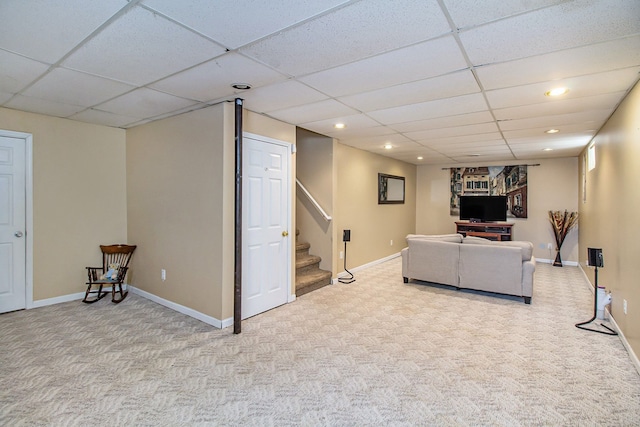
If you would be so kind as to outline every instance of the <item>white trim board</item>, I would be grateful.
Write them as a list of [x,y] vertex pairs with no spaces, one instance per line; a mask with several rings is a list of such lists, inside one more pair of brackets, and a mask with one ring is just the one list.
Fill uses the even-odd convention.
[[129,290],[133,293],[171,309],[180,313],[196,319],[210,325],[221,329],[233,325],[233,317],[221,320],[215,318],[204,314],[190,308],[162,298],[130,285]]

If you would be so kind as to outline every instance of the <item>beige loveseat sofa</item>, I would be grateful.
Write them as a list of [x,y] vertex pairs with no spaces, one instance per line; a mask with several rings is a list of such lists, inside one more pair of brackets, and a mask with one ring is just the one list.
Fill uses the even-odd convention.
[[407,235],[408,247],[401,251],[402,261],[402,273],[405,283],[412,279],[454,286],[458,288],[471,289],[524,297],[524,303],[531,304],[535,263],[532,243],[521,241],[508,241],[498,242],[476,237],[464,237],[459,233],[449,235]]

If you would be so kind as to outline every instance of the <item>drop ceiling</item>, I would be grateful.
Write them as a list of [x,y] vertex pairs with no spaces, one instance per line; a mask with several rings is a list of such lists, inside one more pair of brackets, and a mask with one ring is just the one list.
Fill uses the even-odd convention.
[[[128,128],[241,97],[246,109],[338,139],[341,143],[415,164],[452,164],[473,161],[509,161],[578,155],[638,80],[640,70],[640,2],[636,0],[357,0],[279,0],[275,1],[203,0],[87,0],[1,0],[0,5],[0,106],[102,125]],[[570,92],[557,98],[545,96],[545,91],[564,85]],[[232,88],[232,83],[248,83],[253,87],[246,92]],[[344,129],[333,128],[338,121],[347,125]],[[560,131],[553,134],[544,133],[552,127]]]

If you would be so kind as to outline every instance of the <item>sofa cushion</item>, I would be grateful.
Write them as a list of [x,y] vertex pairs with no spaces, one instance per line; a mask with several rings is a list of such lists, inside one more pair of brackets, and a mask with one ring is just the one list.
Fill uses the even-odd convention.
[[503,246],[516,247],[521,248],[522,256],[522,261],[527,261],[531,260],[533,252],[533,243],[526,241],[496,241],[491,244]]
[[464,236],[462,243],[465,244],[491,244],[492,241],[488,239],[474,236],[466,236],[465,238]]
[[455,243],[461,243],[464,237],[460,234],[454,234],[432,235],[426,235],[410,234],[406,236],[407,242],[412,239],[435,240],[446,242]]

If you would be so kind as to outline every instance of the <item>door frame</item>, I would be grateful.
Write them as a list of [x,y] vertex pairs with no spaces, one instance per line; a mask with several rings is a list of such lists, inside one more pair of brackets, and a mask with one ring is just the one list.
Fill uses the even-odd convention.
[[33,135],[29,133],[19,132],[0,129],[0,136],[14,138],[23,140],[25,144],[25,199],[26,203],[25,218],[26,229],[25,268],[25,308],[30,309],[35,307],[33,299],[33,203]]
[[[294,265],[292,261],[294,244],[292,243],[292,239],[295,239],[295,230],[293,230],[293,204],[295,199],[293,191],[295,190],[294,185],[292,162],[293,144],[288,142],[244,131],[243,138],[248,138],[285,147],[288,152],[287,160],[288,164],[288,188],[287,195],[289,207],[287,210],[287,226],[290,238],[286,239],[287,263],[286,267],[287,275],[288,294],[286,304],[295,300],[295,290],[291,288],[294,287],[292,266]],[[243,210],[247,207],[243,205]],[[243,147],[243,156],[244,154],[244,145]]]

